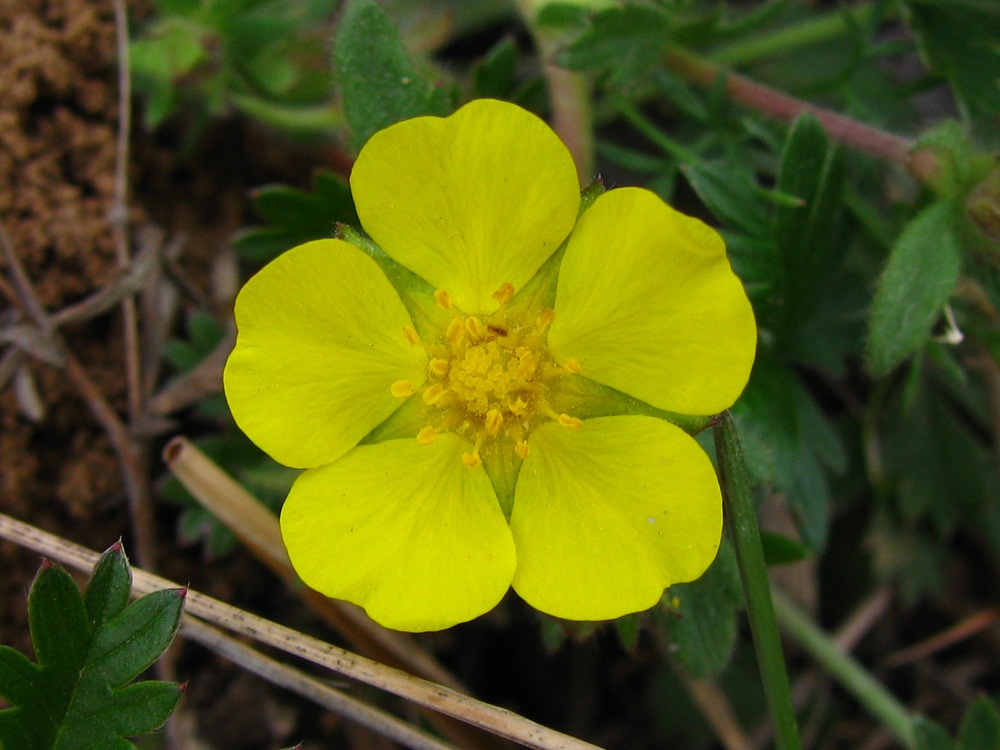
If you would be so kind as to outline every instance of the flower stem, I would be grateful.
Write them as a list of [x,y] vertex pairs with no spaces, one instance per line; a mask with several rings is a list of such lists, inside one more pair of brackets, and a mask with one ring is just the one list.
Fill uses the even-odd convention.
[[666,52],[664,59],[668,67],[697,84],[707,88],[712,87],[721,76],[724,80],[726,95],[748,107],[792,123],[800,114],[809,113],[818,119],[833,139],[877,157],[898,163],[924,184],[934,186],[939,170],[934,152],[928,149],[915,149],[915,143],[911,140],[866,124],[841,114],[795,98],[736,73],[730,72],[714,62],[678,47],[673,47]]
[[911,716],[906,706],[901,703],[853,657],[839,649],[833,640],[783,595],[776,591],[773,595],[774,608],[783,630],[805,650],[870,712],[884,724],[906,748],[913,748],[916,744]]
[[774,725],[777,750],[800,750],[801,746],[771,596],[750,485],[741,445],[731,413],[724,412],[713,430],[718,460],[723,499],[743,584],[750,626],[769,708]]
[[847,14],[855,26],[863,26],[875,12],[874,2],[866,2],[852,7],[848,10],[841,8],[817,17],[812,17],[784,28],[769,31],[765,34],[753,35],[744,40],[720,47],[711,52],[712,59],[724,65],[739,66],[767,57],[774,57],[840,37],[851,29]]

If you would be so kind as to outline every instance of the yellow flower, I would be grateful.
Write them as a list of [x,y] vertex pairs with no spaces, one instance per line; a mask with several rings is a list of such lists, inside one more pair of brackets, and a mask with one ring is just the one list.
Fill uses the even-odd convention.
[[284,504],[280,524],[292,563],[305,583],[330,596],[354,602],[385,626],[412,631],[438,629],[474,618],[495,606],[511,586],[528,604],[554,617],[600,621],[651,607],[671,584],[697,579],[716,556],[722,529],[720,490],[709,458],[685,431],[653,414],[711,415],[732,405],[747,381],[757,341],[752,311],[717,233],[640,188],[620,188],[601,194],[583,211],[574,163],[558,137],[537,117],[509,103],[479,99],[446,118],[423,117],[401,122],[374,135],[359,155],[350,180],[358,214],[370,238],[317,240],[289,250],[250,279],[235,302],[239,337],[225,369],[225,391],[237,424],[263,449],[282,464],[304,469]]

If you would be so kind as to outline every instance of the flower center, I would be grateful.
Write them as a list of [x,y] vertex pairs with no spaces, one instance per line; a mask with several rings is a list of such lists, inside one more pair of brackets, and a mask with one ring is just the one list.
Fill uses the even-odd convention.
[[[556,366],[547,350],[546,335],[554,313],[545,311],[529,324],[508,320],[505,307],[513,293],[513,286],[506,284],[494,295],[500,302],[500,310],[484,320],[456,313],[439,342],[425,345],[412,330],[403,331],[410,343],[423,345],[429,355],[427,382],[419,392],[424,403],[432,408],[432,422],[418,433],[417,440],[425,444],[432,442],[438,433],[449,431],[463,435],[474,447],[462,457],[468,466],[479,466],[481,447],[489,440],[510,440],[517,455],[523,459],[528,455],[527,436],[539,424],[552,418],[569,428],[579,428],[580,420],[554,411],[544,399],[551,380],[579,370],[575,361]],[[416,392],[408,381],[393,384],[392,392],[399,397],[407,397]],[[435,295],[438,305],[447,310],[452,310],[450,295],[440,290]]]

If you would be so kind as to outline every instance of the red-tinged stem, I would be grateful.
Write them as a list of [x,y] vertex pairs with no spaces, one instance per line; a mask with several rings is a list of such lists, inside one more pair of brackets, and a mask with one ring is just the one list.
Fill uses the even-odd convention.
[[758,111],[766,113],[788,122],[805,113],[810,113],[818,119],[833,139],[877,157],[898,163],[924,184],[933,184],[939,169],[935,155],[929,150],[916,150],[914,141],[863,123],[841,114],[806,102],[754,81],[740,74],[728,71],[713,62],[682,49],[674,48],[665,53],[665,61],[669,67],[700,86],[712,87],[720,77],[724,77],[725,91],[733,100]]

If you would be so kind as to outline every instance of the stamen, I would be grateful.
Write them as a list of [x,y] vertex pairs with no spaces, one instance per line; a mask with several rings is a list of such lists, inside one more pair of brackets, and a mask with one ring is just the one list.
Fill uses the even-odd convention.
[[390,386],[390,391],[393,396],[400,398],[407,398],[415,393],[413,385],[409,380],[401,380],[394,383]]
[[442,377],[449,371],[449,365],[447,360],[439,358],[430,359],[428,366],[428,370],[431,374]]
[[471,316],[466,319],[465,324],[466,328],[471,335],[476,338],[480,338],[483,334],[485,330],[479,320],[475,316]]
[[581,371],[581,367],[579,363],[576,359],[572,358],[568,358],[563,364],[563,368],[568,372],[573,374],[577,374]]
[[475,468],[481,464],[481,460],[478,451],[464,453],[462,458],[464,465],[470,468]]
[[503,423],[503,415],[499,410],[494,408],[487,411],[485,419],[485,426],[486,434],[491,437],[496,435],[499,431]]
[[438,401],[443,396],[445,391],[444,386],[440,383],[435,383],[428,387],[422,394],[422,399],[426,405],[432,405]]
[[408,326],[404,326],[402,330],[403,335],[406,340],[412,345],[416,345],[420,343],[420,338],[417,332],[412,328]]
[[515,446],[515,452],[522,460],[528,457],[529,451],[529,446],[527,440],[520,440]]
[[563,413],[557,416],[557,421],[565,427],[575,430],[580,429],[582,425],[582,420]]
[[421,445],[430,445],[436,439],[437,433],[433,426],[428,425],[422,428],[417,434],[416,439]]
[[447,310],[451,308],[453,303],[450,294],[446,291],[438,288],[433,295],[435,301],[440,308]]
[[554,316],[554,310],[545,310],[540,313],[535,322],[536,328],[540,331],[544,330],[553,322]]
[[497,300],[501,307],[511,300],[514,294],[515,290],[513,285],[508,282],[504,282],[500,287],[492,296]]
[[446,338],[450,345],[456,345],[460,343],[465,333],[465,324],[461,318],[455,318],[449,325],[446,332]]

